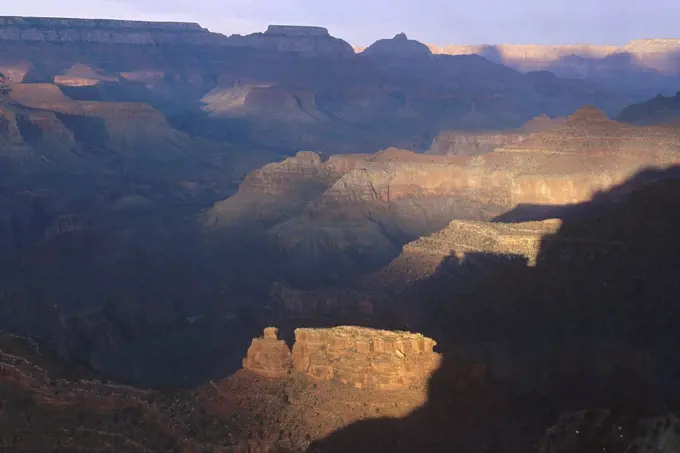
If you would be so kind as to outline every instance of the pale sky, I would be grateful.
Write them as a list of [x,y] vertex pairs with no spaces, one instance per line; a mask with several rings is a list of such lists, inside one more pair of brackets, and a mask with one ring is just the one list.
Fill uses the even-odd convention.
[[186,21],[197,22],[214,32],[246,34],[264,30],[269,23],[325,26],[336,36],[356,45],[369,44],[378,39],[404,32],[414,39],[433,44],[486,44],[509,43],[562,44],[574,43],[623,44],[632,39],[655,37],[680,37],[680,0],[400,0],[104,0],[1,0],[0,15],[8,15]]

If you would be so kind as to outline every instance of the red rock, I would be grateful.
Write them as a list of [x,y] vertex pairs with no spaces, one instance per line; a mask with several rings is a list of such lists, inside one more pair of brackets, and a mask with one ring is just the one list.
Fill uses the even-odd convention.
[[251,371],[265,377],[274,378],[282,378],[288,375],[292,366],[290,350],[284,341],[278,339],[278,329],[273,327],[269,327],[264,330],[263,337],[254,339],[243,362],[244,369]]

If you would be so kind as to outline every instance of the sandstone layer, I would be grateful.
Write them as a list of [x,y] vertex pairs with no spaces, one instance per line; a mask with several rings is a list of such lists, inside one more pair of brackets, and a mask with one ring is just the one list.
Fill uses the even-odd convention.
[[[244,369],[268,378],[283,378],[294,372],[315,380],[338,382],[355,388],[372,390],[396,390],[424,388],[430,376],[439,368],[441,359],[433,350],[436,343],[431,339],[418,334],[345,326],[326,329],[296,329],[292,356],[284,341],[277,339],[277,328],[265,328],[264,337],[254,340],[244,361]],[[467,382],[463,379],[457,384],[465,386],[483,379],[484,369],[480,367],[472,371]]]
[[556,232],[562,223],[557,218],[539,222],[507,223],[476,221],[454,220],[445,228],[431,235],[420,238],[405,245],[400,256],[372,278],[381,283],[401,287],[431,276],[436,272],[444,260],[454,257],[459,260],[469,260],[473,262],[477,253],[504,255],[524,258],[529,266],[535,266],[544,238]]
[[290,350],[284,341],[278,339],[278,329],[270,327],[265,329],[263,337],[254,339],[243,362],[243,368],[256,373],[262,376],[272,378],[285,378],[291,371],[292,359]]

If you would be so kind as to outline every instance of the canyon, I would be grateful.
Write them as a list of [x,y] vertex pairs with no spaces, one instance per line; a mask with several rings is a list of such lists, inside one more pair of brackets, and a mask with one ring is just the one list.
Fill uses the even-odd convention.
[[322,27],[272,25],[260,34],[224,36],[192,23],[0,17],[0,72],[10,78],[0,102],[0,450],[177,451],[189,452],[480,451],[674,451],[677,447],[678,372],[677,295],[680,136],[677,102],[677,40],[640,40],[625,46],[429,46],[400,34],[357,50]]

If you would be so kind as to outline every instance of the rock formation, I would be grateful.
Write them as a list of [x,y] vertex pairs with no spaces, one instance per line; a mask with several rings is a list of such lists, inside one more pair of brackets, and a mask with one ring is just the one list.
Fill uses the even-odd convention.
[[[292,358],[285,342],[277,339],[277,328],[265,328],[264,338],[254,339],[243,365],[245,369],[269,378],[284,378],[293,371],[314,380],[338,382],[358,389],[379,390],[399,390],[424,388],[429,378],[439,367],[441,358],[433,349],[436,343],[431,339],[418,334],[345,326],[326,329],[313,329],[303,328],[295,330],[295,343],[292,350]],[[479,382],[484,376],[484,367],[473,367],[466,379],[460,379],[457,384],[463,387]]]
[[[473,156],[445,156],[417,154],[390,148],[371,157],[335,156],[322,164],[317,158],[303,165],[299,157],[267,168],[248,177],[235,197],[216,205],[211,214],[216,224],[250,220],[250,225],[258,225],[252,219],[266,219],[267,237],[291,264],[292,272],[309,281],[313,280],[302,265],[314,264],[309,270],[317,276],[327,272],[342,276],[375,271],[397,256],[401,245],[445,228],[453,219],[488,220],[520,205],[529,204],[558,205],[579,203],[590,199],[597,193],[621,183],[641,169],[650,166],[663,168],[680,162],[680,136],[677,129],[668,127],[637,127],[609,120],[604,112],[587,106],[564,120],[548,121],[547,127],[537,127],[533,133],[501,135],[500,141],[508,139],[511,143],[484,154]],[[289,180],[290,188],[279,190],[278,180]],[[266,177],[268,189],[257,189],[259,179]]]
[[397,390],[425,385],[429,377],[439,366],[440,356],[433,352],[434,341],[421,335],[398,332],[383,331],[354,327],[339,327],[330,329],[297,329],[295,333],[296,340],[293,349],[294,366],[296,371],[320,380],[333,380],[358,388],[389,390]]
[[529,266],[535,266],[541,246],[545,237],[556,232],[562,224],[557,218],[538,222],[508,223],[476,221],[454,220],[445,228],[431,235],[423,237],[404,245],[402,253],[387,267],[366,281],[373,280],[385,284],[392,284],[401,287],[430,276],[435,273],[444,260],[453,257],[462,260],[468,259],[474,261],[475,254],[484,253],[521,257],[526,260]]
[[278,339],[278,329],[271,327],[265,329],[263,337],[254,339],[243,362],[243,368],[269,378],[283,378],[290,374],[292,363],[290,350],[284,341]]
[[331,37],[326,29],[318,27],[284,26],[272,25],[264,33],[245,36],[235,35],[229,37],[216,33],[212,33],[195,23],[126,21],[122,20],[34,18],[24,17],[0,17],[0,41],[14,41],[56,43],[144,45],[178,45],[248,47],[268,51],[288,51],[307,56],[344,57],[355,54],[350,45],[338,39]]

